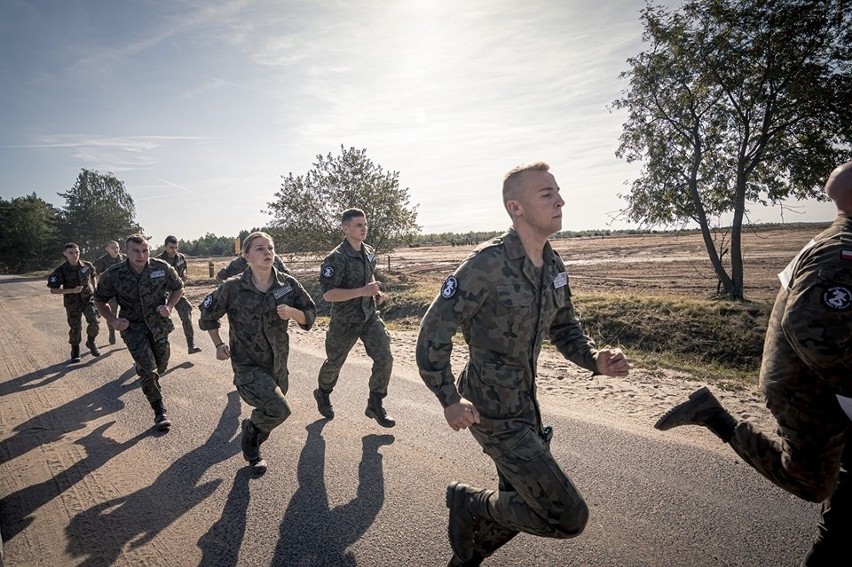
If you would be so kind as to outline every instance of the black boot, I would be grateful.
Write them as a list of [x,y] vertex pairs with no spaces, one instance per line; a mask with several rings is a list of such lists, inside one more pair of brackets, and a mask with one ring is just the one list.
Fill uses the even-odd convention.
[[196,347],[192,341],[188,341],[188,354],[192,354],[197,353],[201,351],[201,347]]
[[109,344],[111,345],[115,345],[116,343],[116,338],[115,331],[112,327],[109,330]]
[[477,567],[481,565],[485,558],[482,554],[477,551],[474,551],[470,559],[465,561],[465,560],[460,559],[455,553],[448,564],[448,567]]
[[90,351],[93,357],[99,357],[101,354],[97,347],[95,343],[95,337],[89,337],[85,345]]
[[166,409],[161,399],[156,401],[151,403],[152,408],[154,411],[154,423],[157,430],[162,431],[168,431],[172,424],[166,414]]
[[267,465],[260,452],[261,436],[264,440],[268,437],[268,433],[264,435],[253,423],[249,418],[245,418],[242,423],[242,429],[241,446],[244,458],[257,474],[261,474],[267,471]]
[[702,387],[690,395],[688,400],[672,408],[659,418],[654,427],[660,430],[666,430],[683,425],[701,425],[707,427],[724,442],[728,443],[733,437],[737,422],[721,405],[708,388]]
[[447,487],[446,498],[446,504],[449,509],[448,536],[455,556],[453,560],[457,561],[456,565],[464,565],[475,557],[474,543],[474,522],[476,518],[490,518],[488,511],[488,498],[495,492],[491,490],[479,490],[458,482],[453,482]]
[[316,400],[319,413],[324,417],[328,419],[333,419],[335,415],[333,407],[330,401],[330,392],[325,391],[320,388],[316,388],[313,393]]
[[71,350],[70,361],[73,363],[80,362],[81,358],[80,357],[80,349],[79,344],[75,345],[71,345]]
[[382,397],[374,393],[370,393],[367,407],[365,411],[365,415],[370,418],[375,419],[380,426],[387,428],[391,428],[395,426],[396,422],[392,417],[388,415],[382,404]]

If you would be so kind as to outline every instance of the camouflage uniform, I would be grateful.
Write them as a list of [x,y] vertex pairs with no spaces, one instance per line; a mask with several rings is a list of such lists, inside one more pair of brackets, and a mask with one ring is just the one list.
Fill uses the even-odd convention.
[[81,260],[75,267],[66,261],[54,270],[48,278],[47,287],[53,289],[83,287],[81,294],[63,294],[63,303],[66,311],[69,328],[69,343],[73,346],[79,345],[82,339],[82,319],[84,315],[87,322],[86,334],[88,338],[93,340],[99,333],[98,314],[92,302],[92,295],[96,281],[96,275],[95,268],[92,263]]
[[166,304],[169,295],[175,290],[182,289],[183,285],[175,270],[166,262],[152,257],[140,275],[135,273],[126,259],[105,272],[102,276],[94,295],[95,301],[106,303],[115,297],[121,310],[115,316],[129,320],[129,327],[120,332],[136,365],[136,371],[140,378],[143,393],[151,404],[162,401],[158,377],[167,369],[170,353],[168,334],[175,328],[170,318],[161,316],[157,311],[158,307]]
[[[191,351],[194,347],[194,329],[191,316],[192,310],[192,305],[183,295],[175,306],[181,320],[184,333],[188,347]],[[157,257],[166,262],[174,268],[180,278],[183,280],[187,273],[188,265],[184,254],[177,252],[174,257],[169,257],[165,250]]]
[[[242,274],[248,266],[247,260],[241,255],[240,255],[219,271],[216,277],[219,281],[223,281],[235,275]],[[292,273],[277,254],[275,255],[273,261],[273,267],[277,270],[288,275],[292,275]]]
[[[595,344],[583,331],[575,314],[565,265],[548,243],[543,251],[544,265],[537,269],[527,256],[514,228],[507,233],[479,246],[445,282],[422,320],[416,350],[416,358],[422,379],[445,408],[466,398],[479,410],[481,422],[470,426],[471,433],[497,467],[500,488],[487,499],[488,518],[477,518],[474,535],[474,549],[487,557],[520,531],[547,537],[566,538],[578,535],[584,528],[589,512],[583,497],[552,457],[549,446],[551,429],[543,427],[535,390],[537,361],[545,334],[567,359],[584,368],[595,372]],[[453,337],[460,327],[471,356],[455,382],[450,363]]]
[[[347,301],[332,303],[330,321],[325,343],[327,358],[319,371],[318,384],[323,391],[330,393],[337,383],[341,369],[350,351],[358,339],[362,340],[367,354],[373,361],[369,387],[370,393],[380,399],[386,396],[392,370],[393,360],[390,349],[390,337],[377,310],[375,297],[357,297]],[[324,292],[337,288],[350,289],[360,288],[375,280],[376,257],[373,248],[363,242],[361,251],[355,251],[345,238],[323,261],[320,272],[320,283]]]
[[273,428],[284,422],[291,412],[285,398],[288,388],[289,320],[282,320],[275,309],[279,305],[288,305],[305,312],[306,323],[300,327],[308,331],[316,319],[316,307],[314,301],[297,280],[291,276],[274,270],[274,283],[266,293],[259,292],[252,282],[251,272],[249,268],[239,278],[232,278],[221,284],[218,289],[204,299],[200,307],[199,327],[203,330],[220,329],[219,318],[228,314],[231,359],[234,375],[234,383],[242,399],[254,409],[250,420],[265,438]]
[[[94,264],[98,277],[108,269],[114,265],[123,261],[126,257],[120,253],[114,258],[109,254],[105,254],[95,260]],[[108,303],[115,314],[118,310],[118,304],[114,297]],[[111,323],[107,321],[111,345],[114,341],[114,330]]]
[[760,385],[770,410],[777,422],[780,442],[764,434],[747,421],[738,421],[730,442],[733,449],[750,465],[778,486],[805,500],[823,501],[823,517],[814,545],[804,565],[833,565],[834,558],[846,555],[846,538],[852,530],[852,423],[840,406],[836,396],[852,397],[852,217],[841,214],[828,229],[817,236],[793,261],[790,281],[777,294],[766,335],[760,375]]

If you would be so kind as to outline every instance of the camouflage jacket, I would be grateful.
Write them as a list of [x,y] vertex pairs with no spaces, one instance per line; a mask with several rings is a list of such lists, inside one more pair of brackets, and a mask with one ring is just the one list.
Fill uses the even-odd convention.
[[[373,248],[363,242],[361,251],[355,251],[345,238],[342,243],[329,253],[321,265],[319,280],[324,293],[335,288],[352,289],[360,288],[375,280],[376,258]],[[369,320],[376,312],[376,305],[375,298],[371,296],[355,298],[347,301],[331,303],[331,317],[339,321],[357,323]]]
[[[217,273],[217,278],[222,281],[227,279],[236,275],[242,274],[248,266],[247,260],[241,255],[240,255],[223,268]],[[273,266],[275,269],[288,275],[292,275],[292,273],[280,257],[276,254],[273,260]]]
[[296,279],[275,269],[275,281],[267,292],[261,294],[253,284],[251,270],[247,268],[241,276],[228,279],[202,301],[200,308],[199,328],[203,330],[219,329],[221,324],[219,320],[227,313],[232,366],[236,373],[251,367],[262,367],[277,377],[287,373],[286,364],[289,349],[288,320],[282,320],[278,315],[276,309],[278,305],[288,305],[303,311],[306,317],[306,324],[299,326],[308,331],[316,319],[316,306],[311,297]]
[[174,257],[169,257],[165,251],[157,256],[157,258],[163,260],[174,268],[180,278],[183,279],[187,272],[188,266],[185,255],[179,252],[178,251]]
[[101,277],[94,295],[95,301],[106,303],[115,296],[120,309],[117,316],[127,319],[130,323],[129,330],[138,332],[146,328],[151,332],[155,339],[163,339],[175,328],[170,318],[161,316],[157,311],[158,306],[166,304],[170,293],[183,288],[183,284],[174,269],[167,263],[155,258],[151,258],[141,274],[136,274],[131,268],[127,259],[104,272]]
[[[595,344],[584,333],[574,311],[566,269],[559,255],[547,244],[544,250],[544,265],[538,270],[528,258],[514,228],[506,233],[481,245],[447,279],[422,320],[416,348],[416,359],[422,379],[444,407],[454,404],[463,396],[475,405],[483,418],[495,420],[517,419],[535,426],[539,415],[535,384],[537,361],[545,334],[566,358],[584,368],[595,371]],[[460,375],[457,388],[451,367],[452,338],[460,327],[470,352],[468,363]]]
[[761,384],[786,379],[814,377],[827,383],[835,394],[852,398],[852,217],[840,214],[831,226],[812,240],[791,263],[788,284],[783,285],[775,301],[766,336],[761,371]]
[[94,265],[98,275],[102,274],[104,272],[109,268],[114,265],[122,261],[126,258],[123,254],[119,253],[117,257],[113,258],[110,254],[105,254],[95,260]]
[[63,294],[63,305],[68,306],[84,305],[90,302],[97,282],[95,268],[91,262],[80,260],[76,267],[66,261],[56,268],[48,278],[47,287],[51,289],[72,288],[79,286],[84,286],[80,294]]

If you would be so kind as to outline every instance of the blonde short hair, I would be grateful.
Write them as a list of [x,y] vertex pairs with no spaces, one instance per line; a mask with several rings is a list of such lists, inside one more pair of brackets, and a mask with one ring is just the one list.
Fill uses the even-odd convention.
[[550,168],[549,164],[543,161],[528,163],[519,165],[513,168],[504,175],[502,190],[502,195],[504,206],[511,200],[516,199],[518,190],[520,186],[520,180],[524,173],[531,171],[542,171],[547,172]]

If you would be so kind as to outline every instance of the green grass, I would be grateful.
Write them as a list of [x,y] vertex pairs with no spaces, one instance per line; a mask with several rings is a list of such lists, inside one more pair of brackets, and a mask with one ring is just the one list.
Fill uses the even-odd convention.
[[[601,346],[615,346],[623,349],[636,366],[680,371],[695,376],[696,380],[711,381],[721,388],[736,389],[745,384],[756,384],[766,327],[771,308],[770,304],[704,299],[689,299],[671,296],[657,296],[592,293],[574,293],[575,307],[586,332]],[[384,273],[383,287],[391,299],[380,309],[390,331],[416,331],[420,320],[438,291],[434,284],[420,285],[408,277]],[[319,315],[328,317],[329,305],[321,300],[322,293],[318,284],[309,280],[302,283],[318,303]]]

